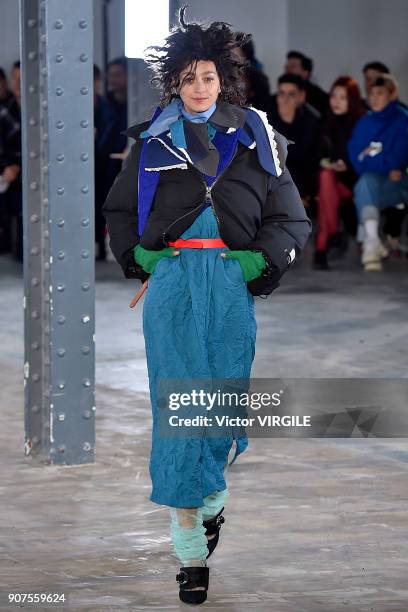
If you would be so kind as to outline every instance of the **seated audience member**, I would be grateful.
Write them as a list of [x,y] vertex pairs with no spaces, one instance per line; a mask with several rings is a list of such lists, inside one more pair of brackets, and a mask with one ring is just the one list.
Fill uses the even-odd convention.
[[306,101],[318,111],[323,116],[328,110],[328,94],[317,85],[311,81],[311,79],[313,68],[313,60],[302,53],[298,51],[289,51],[287,55],[287,60],[284,72],[297,75],[303,78],[305,82],[306,97]]
[[4,69],[0,67],[0,108],[5,105],[6,105],[12,100],[13,96],[12,92],[9,90],[8,85],[7,78]]
[[359,221],[363,228],[363,244],[362,263],[366,271],[382,269],[381,259],[388,253],[379,239],[379,210],[395,206],[400,203],[408,201],[408,178],[406,171],[408,164],[408,114],[394,99],[397,87],[394,77],[384,74],[374,81],[369,92],[369,102],[371,111],[357,122],[348,145],[350,159],[359,178],[354,188],[354,193]]
[[106,198],[111,186],[108,170],[110,161],[109,154],[103,144],[103,140],[105,136],[105,131],[111,124],[115,122],[115,116],[107,99],[101,95],[102,74],[98,66],[94,64],[94,142],[95,146],[94,151],[95,191],[95,240],[97,248],[96,257],[97,260],[106,260],[105,239],[105,219],[101,212],[101,208]]
[[[270,91],[269,79],[262,69],[263,67],[255,55],[254,41],[250,40],[235,50],[242,59],[247,61],[247,67],[245,73],[245,84],[247,104],[251,105],[260,110],[267,111],[269,103]],[[241,39],[247,36],[245,33],[239,32],[236,38]]]
[[[371,86],[376,79],[384,74],[390,74],[390,70],[386,65],[381,62],[377,61],[373,61],[366,64],[363,68],[364,82],[367,99],[363,101],[367,109],[369,109],[368,97]],[[393,94],[393,99],[397,100],[399,104],[403,107],[407,109],[407,105],[399,99],[398,94],[398,90],[397,87]]]
[[106,188],[110,189],[117,175],[120,171],[122,166],[122,160],[119,156],[127,147],[128,139],[125,133],[124,133],[128,126],[127,105],[127,58],[121,57],[109,62],[107,69],[107,92],[106,97],[109,107],[107,111],[110,117],[100,131],[97,139],[98,153],[107,159],[106,174]]
[[365,114],[358,84],[351,76],[342,76],[337,79],[331,87],[329,100],[330,110],[323,121],[320,154],[320,162],[317,218],[318,224],[318,229],[316,237],[316,249],[314,259],[314,267],[320,269],[328,269],[327,258],[328,239],[338,233],[339,207],[341,201],[352,197],[352,190],[357,178],[348,156],[347,145],[356,122]]
[[320,115],[315,109],[305,102],[306,94],[304,81],[300,76],[292,74],[284,74],[278,80],[278,90],[275,102],[272,98],[268,114],[268,119],[272,126],[293,143],[288,148],[287,166],[306,206],[310,204],[310,199],[316,195],[317,187],[318,156],[320,136],[320,127],[321,119]]
[[21,159],[21,116],[20,61],[13,64],[12,75],[12,95],[7,104],[0,106],[0,175],[1,179],[0,196],[1,215],[0,242],[2,252],[12,251],[14,257],[21,261],[23,257],[23,237],[22,204]]

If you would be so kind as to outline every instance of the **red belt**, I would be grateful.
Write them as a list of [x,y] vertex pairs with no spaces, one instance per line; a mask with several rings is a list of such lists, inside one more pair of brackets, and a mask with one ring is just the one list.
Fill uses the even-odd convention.
[[168,246],[179,248],[228,248],[221,238],[208,239],[194,238],[185,240],[183,239],[178,239],[174,241],[168,242]]

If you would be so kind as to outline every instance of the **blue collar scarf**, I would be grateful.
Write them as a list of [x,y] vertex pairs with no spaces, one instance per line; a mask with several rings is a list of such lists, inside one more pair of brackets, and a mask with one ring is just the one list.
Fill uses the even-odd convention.
[[194,123],[203,123],[207,121],[216,110],[216,103],[214,102],[207,111],[189,113],[185,109],[183,104],[181,110],[182,115],[188,120]]
[[158,117],[154,118],[152,123],[147,130],[140,133],[140,138],[146,138],[150,136],[156,137],[164,132],[170,131],[173,145],[177,147],[185,148],[187,147],[183,123],[185,119],[194,123],[203,123],[207,122],[207,127],[209,139],[213,139],[216,131],[215,127],[207,121],[216,110],[216,102],[208,109],[200,113],[188,113],[184,108],[183,102],[180,97],[175,97],[170,104],[165,107]]

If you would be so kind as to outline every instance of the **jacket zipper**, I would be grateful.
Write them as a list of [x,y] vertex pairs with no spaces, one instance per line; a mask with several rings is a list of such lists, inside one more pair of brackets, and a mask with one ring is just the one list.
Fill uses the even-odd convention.
[[[216,212],[215,205],[213,198],[211,193],[212,189],[228,168],[234,159],[236,154],[237,148],[236,147],[232,158],[230,162],[218,176],[210,187],[202,177],[200,172],[190,163],[191,168],[197,175],[201,181],[204,185],[206,190],[204,203],[210,203],[212,208],[218,225],[219,231],[221,238],[221,231],[220,222]],[[165,237],[169,229],[176,223],[190,214],[194,212],[204,204],[201,202],[199,206],[196,207],[192,210],[178,218],[169,225],[164,231],[162,235],[163,243],[166,244],[166,239]]]
[[180,220],[196,211],[197,210],[202,206],[202,202],[192,210],[186,213],[174,221],[168,226],[164,230],[162,235],[163,243],[166,244],[166,235],[169,229],[176,223]]
[[202,177],[198,170],[193,166],[191,167],[196,173],[199,177],[201,181],[204,185],[206,190],[205,203],[209,203],[213,209],[214,215],[216,219],[221,239],[222,237],[221,230],[221,226],[215,207],[215,203],[212,194],[212,190],[216,184],[224,174],[231,164],[235,158],[238,147],[236,144],[233,156],[229,163],[220,173],[211,186],[208,186],[206,182]]

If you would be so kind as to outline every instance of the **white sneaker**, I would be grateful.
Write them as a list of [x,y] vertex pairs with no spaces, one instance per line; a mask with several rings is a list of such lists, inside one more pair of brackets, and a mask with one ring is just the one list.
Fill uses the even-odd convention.
[[380,240],[366,239],[363,244],[362,262],[365,271],[381,271],[382,267],[381,258],[388,256],[388,251],[382,244]]

